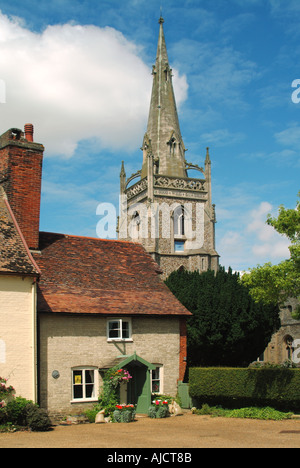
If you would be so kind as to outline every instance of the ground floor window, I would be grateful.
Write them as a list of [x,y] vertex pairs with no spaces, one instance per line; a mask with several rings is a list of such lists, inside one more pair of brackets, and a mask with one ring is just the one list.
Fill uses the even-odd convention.
[[96,399],[96,387],[95,389],[97,372],[96,368],[77,368],[72,370],[72,400],[92,400]]
[[151,373],[151,389],[152,393],[163,393],[162,382],[162,366],[157,366]]

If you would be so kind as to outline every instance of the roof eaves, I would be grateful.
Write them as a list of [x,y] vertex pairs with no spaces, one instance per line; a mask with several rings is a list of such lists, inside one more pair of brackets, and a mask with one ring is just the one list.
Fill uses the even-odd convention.
[[[37,276],[41,275],[41,271],[38,266],[33,257],[28,247],[24,237],[18,224],[13,212],[7,199],[7,197],[3,189],[3,199],[6,207],[12,219],[14,225],[20,238],[29,259],[33,266],[36,271],[30,274],[32,276]],[[24,275],[28,275],[25,272]]]

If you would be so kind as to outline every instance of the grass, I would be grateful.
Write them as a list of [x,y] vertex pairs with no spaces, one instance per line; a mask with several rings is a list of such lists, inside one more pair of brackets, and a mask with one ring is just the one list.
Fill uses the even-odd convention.
[[277,420],[292,419],[293,413],[282,412],[270,407],[248,407],[237,409],[224,409],[220,407],[211,407],[207,404],[203,404],[201,409],[194,409],[193,412],[194,414],[203,415],[210,415],[213,417],[240,418],[244,418],[264,420]]

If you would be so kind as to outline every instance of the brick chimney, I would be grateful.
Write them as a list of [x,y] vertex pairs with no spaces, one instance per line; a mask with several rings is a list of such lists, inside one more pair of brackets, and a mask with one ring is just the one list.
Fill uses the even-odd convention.
[[42,168],[43,153],[44,149],[43,145],[34,142],[33,137],[33,124],[25,124],[25,133],[18,128],[13,128],[5,132],[0,138],[0,183],[3,187],[7,195],[11,207],[29,248],[33,250],[37,250],[39,246],[39,230],[40,208]]

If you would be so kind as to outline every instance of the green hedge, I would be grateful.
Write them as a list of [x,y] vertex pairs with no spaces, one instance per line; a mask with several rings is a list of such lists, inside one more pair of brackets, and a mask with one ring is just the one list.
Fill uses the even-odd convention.
[[220,405],[230,407],[241,407],[247,405],[265,406],[268,405],[280,409],[286,409],[296,411],[300,411],[300,369],[270,368],[189,368],[189,387],[190,395],[197,404],[207,403]]

